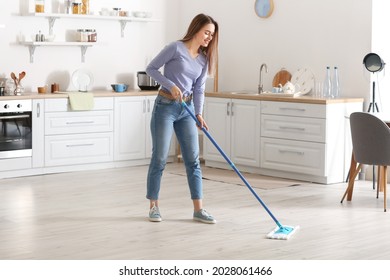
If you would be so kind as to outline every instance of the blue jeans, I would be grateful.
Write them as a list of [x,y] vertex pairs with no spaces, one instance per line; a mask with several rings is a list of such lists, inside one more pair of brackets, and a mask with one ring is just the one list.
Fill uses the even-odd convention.
[[[195,122],[186,110],[180,103],[158,95],[154,106],[150,125],[153,145],[151,162],[150,162],[147,180],[147,198],[153,200],[158,200],[159,196],[161,180],[163,172],[169,152],[171,139],[174,131],[178,140],[181,150],[183,160],[185,165],[191,197],[191,199],[202,199],[202,176],[199,158],[199,152],[198,129]],[[186,103],[193,113],[194,111],[192,100]]]

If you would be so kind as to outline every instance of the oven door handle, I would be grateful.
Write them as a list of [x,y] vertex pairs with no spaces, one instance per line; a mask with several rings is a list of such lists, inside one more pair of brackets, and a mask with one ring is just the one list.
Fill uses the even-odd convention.
[[6,116],[0,116],[0,119],[17,119],[28,118],[31,116],[27,114],[22,114],[22,115]]

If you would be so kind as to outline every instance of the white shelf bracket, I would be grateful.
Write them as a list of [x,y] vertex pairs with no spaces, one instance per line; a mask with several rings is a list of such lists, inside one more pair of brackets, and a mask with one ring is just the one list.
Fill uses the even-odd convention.
[[50,17],[48,18],[49,24],[49,34],[52,35],[53,35],[53,29],[55,22],[57,18],[58,17]]
[[34,55],[36,47],[37,46],[31,45],[29,46],[30,62],[31,63],[35,62],[34,61]]
[[85,56],[88,46],[84,45],[82,45],[81,47],[80,45],[81,51],[81,62],[84,63],[85,61]]
[[121,36],[123,39],[124,35],[124,31],[127,23],[127,21],[122,21],[124,20],[120,21],[121,27]]

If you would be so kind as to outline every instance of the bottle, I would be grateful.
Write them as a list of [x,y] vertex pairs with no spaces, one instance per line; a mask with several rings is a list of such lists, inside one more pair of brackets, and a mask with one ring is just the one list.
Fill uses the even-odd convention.
[[338,71],[338,67],[334,67],[332,83],[331,93],[331,97],[334,98],[338,98],[340,95],[340,89],[339,80]]
[[89,14],[90,12],[89,4],[89,0],[82,0],[82,8],[81,13],[84,14]]
[[35,12],[38,13],[44,13],[45,11],[45,1],[43,0],[35,0]]
[[323,97],[326,98],[330,98],[331,96],[331,89],[332,85],[331,83],[330,68],[328,65],[326,68],[326,73],[324,82],[323,87]]
[[65,4],[65,13],[68,14],[72,14],[72,5],[73,1],[72,3],[73,0],[64,0],[66,1]]
[[72,13],[75,14],[81,14],[81,10],[82,4],[81,2],[73,2],[72,5]]

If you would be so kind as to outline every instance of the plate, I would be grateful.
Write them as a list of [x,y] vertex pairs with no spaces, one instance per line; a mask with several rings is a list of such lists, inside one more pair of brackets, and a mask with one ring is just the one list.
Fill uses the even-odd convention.
[[312,71],[307,68],[299,68],[292,76],[291,81],[294,85],[298,85],[299,86],[299,90],[302,96],[303,95],[309,93],[314,87],[315,80]]
[[90,88],[93,83],[93,76],[91,72],[85,69],[77,69],[72,75],[72,82],[74,86],[78,91],[82,92],[86,92]]

